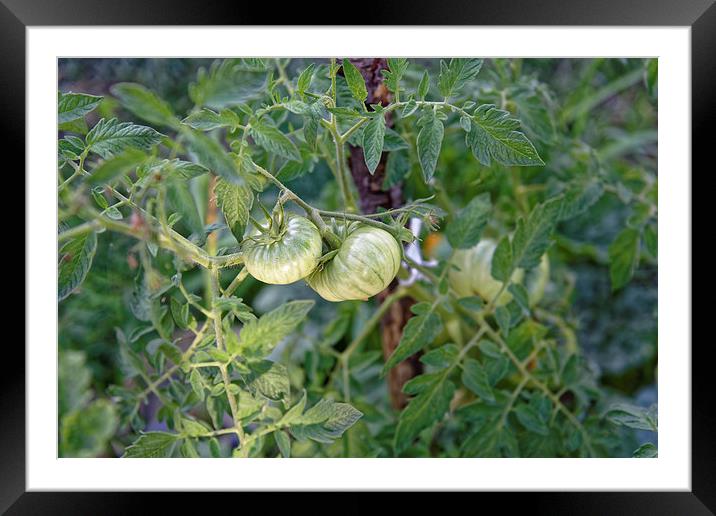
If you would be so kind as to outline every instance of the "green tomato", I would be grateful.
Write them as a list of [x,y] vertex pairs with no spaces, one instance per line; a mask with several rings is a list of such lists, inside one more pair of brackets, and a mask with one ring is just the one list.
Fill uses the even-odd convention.
[[379,228],[361,224],[354,224],[347,227],[347,234],[336,254],[306,279],[307,283],[322,297],[328,301],[365,300],[385,289],[395,277],[399,269],[402,255],[400,245],[391,234]]
[[[464,250],[456,250],[451,261],[459,270],[452,268],[449,272],[449,282],[452,289],[461,297],[478,296],[486,302],[491,301],[502,288],[502,283],[491,276],[491,270],[492,258],[497,244],[493,240],[483,239],[474,247]],[[546,253],[542,258],[539,266],[529,272],[526,279],[526,285],[531,306],[538,303],[542,296],[549,276],[549,262]],[[522,282],[525,277],[525,270],[516,268],[511,278],[512,283]],[[498,306],[506,304],[512,299],[512,294],[506,290],[499,297],[496,302]]]
[[286,220],[282,222],[278,228],[265,234],[258,233],[244,240],[242,247],[246,268],[253,277],[265,283],[274,284],[290,284],[305,277],[315,270],[322,252],[322,242],[320,234],[316,226],[306,218],[294,215],[289,215]]

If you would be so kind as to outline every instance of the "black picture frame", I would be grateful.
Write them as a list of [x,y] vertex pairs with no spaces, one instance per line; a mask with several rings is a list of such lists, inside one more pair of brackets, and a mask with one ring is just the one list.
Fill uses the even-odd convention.
[[[366,24],[413,25],[546,25],[691,26],[692,120],[692,169],[699,170],[701,164],[713,163],[709,155],[713,146],[708,130],[716,112],[716,14],[715,0],[632,0],[628,2],[613,0],[530,1],[520,0],[444,1],[403,1],[372,5],[370,12],[363,13]],[[25,149],[25,31],[28,26],[49,25],[231,25],[296,23],[298,17],[294,10],[267,14],[261,3],[219,1],[210,3],[175,0],[125,0],[121,1],[79,0],[0,0],[0,95],[6,148]],[[714,514],[716,510],[716,418],[712,380],[711,339],[695,341],[692,348],[692,492],[544,493],[509,494],[511,509],[517,501],[528,504],[532,513],[563,514]],[[51,493],[25,492],[25,369],[4,367],[0,383],[0,510],[12,514],[126,514],[146,504],[125,493]],[[309,24],[341,24],[355,19],[315,2],[301,10]],[[25,364],[24,349],[15,342],[12,346],[6,341],[3,360],[7,363]],[[18,151],[14,157],[13,170],[23,170],[24,152]],[[184,496],[163,497],[162,503],[184,503]],[[692,343],[669,343],[686,346]],[[507,496],[486,494],[476,496]]]

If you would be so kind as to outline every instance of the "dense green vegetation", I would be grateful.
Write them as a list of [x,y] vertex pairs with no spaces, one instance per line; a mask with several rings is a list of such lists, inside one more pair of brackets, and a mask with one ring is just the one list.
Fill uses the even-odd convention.
[[174,59],[60,60],[58,109],[59,283],[59,438],[61,456],[310,457],[651,457],[656,455],[657,295],[657,60],[630,59],[210,60]]

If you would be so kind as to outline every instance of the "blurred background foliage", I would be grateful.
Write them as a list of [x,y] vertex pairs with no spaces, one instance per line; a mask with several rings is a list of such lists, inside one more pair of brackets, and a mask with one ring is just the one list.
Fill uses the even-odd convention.
[[[494,103],[516,114],[547,166],[517,169],[493,163],[490,167],[481,166],[465,146],[463,132],[458,125],[447,125],[435,179],[439,205],[452,215],[480,192],[492,191],[497,213],[529,212],[530,196],[545,197],[559,193],[569,181],[589,181],[596,176],[605,177],[606,191],[595,192],[595,203],[584,213],[560,223],[550,253],[552,272],[544,303],[552,311],[563,315],[557,323],[567,339],[582,350],[609,403],[622,401],[645,407],[657,402],[657,261],[654,246],[644,241],[633,279],[616,290],[610,277],[609,247],[621,231],[656,203],[657,153],[656,61],[641,59],[487,59],[478,79],[464,95],[481,103]],[[118,341],[125,340],[137,351],[152,345],[152,334],[142,334],[147,324],[136,318],[132,302],[142,257],[135,240],[105,231],[100,236],[92,270],[78,292],[59,305],[60,454],[68,456],[119,456],[130,441],[117,407],[105,400],[119,389],[132,386],[134,379]],[[331,304],[321,300],[302,282],[287,286],[264,285],[249,277],[236,293],[260,315],[289,299],[316,299],[317,305],[300,331],[275,351],[274,356],[288,364],[293,384],[320,392],[333,365],[330,356],[319,351],[327,346],[343,349],[374,310],[375,301]],[[135,82],[145,86],[170,103],[176,113],[188,113],[194,104],[188,92],[200,68],[209,68],[212,59],[60,59],[58,89],[105,96],[98,112],[89,116],[90,127],[101,117],[117,116],[122,120],[137,119],[114,98],[110,90],[118,82]],[[333,446],[307,441],[294,443],[293,456],[340,456],[342,446],[350,446],[353,456],[388,456],[396,417],[387,399],[385,382],[378,377],[383,358],[377,332],[351,360],[356,406],[366,416]],[[338,191],[324,162],[318,160],[310,172],[293,178],[282,177],[303,199],[327,209],[337,209]],[[618,427],[618,454],[629,457],[641,442],[657,440],[654,432]],[[407,165],[403,189],[405,198],[421,198],[430,195],[416,165]],[[439,446],[448,457],[459,447],[460,419],[441,428]],[[416,87],[424,69],[439,70],[439,59],[413,60],[404,80],[409,90]],[[439,258],[448,245],[440,232],[422,240],[425,255]],[[495,238],[512,230],[514,217],[492,220],[484,236]],[[151,402],[140,411],[148,429],[164,429]],[[204,282],[199,271],[187,271],[183,279],[189,291],[201,291]],[[288,63],[287,74],[292,78],[308,64],[299,58]],[[432,455],[424,439],[408,453],[419,457]],[[402,137],[414,143],[416,136],[404,130]],[[236,245],[227,234],[224,246]],[[224,281],[231,281],[232,271],[225,271]],[[161,275],[161,260],[152,264]]]

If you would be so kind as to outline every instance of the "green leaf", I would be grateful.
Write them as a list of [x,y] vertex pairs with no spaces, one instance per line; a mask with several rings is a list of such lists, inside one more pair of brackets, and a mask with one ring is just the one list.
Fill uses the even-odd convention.
[[277,128],[260,121],[257,121],[251,125],[250,133],[254,138],[258,144],[271,154],[275,154],[286,159],[296,161],[301,161],[301,156],[299,151],[294,143]]
[[626,285],[632,277],[639,261],[640,232],[632,228],[624,228],[617,236],[609,247],[610,276],[611,278],[612,290],[616,291]]
[[291,454],[291,443],[289,435],[283,431],[279,430],[273,433],[275,440],[281,454],[285,458],[290,458]]
[[551,242],[550,238],[561,213],[562,198],[558,197],[547,201],[535,207],[531,212],[527,220],[523,219],[518,220],[517,228],[512,240],[513,268],[519,268],[530,269],[538,266],[542,256],[547,250]]
[[84,280],[91,267],[97,246],[97,237],[95,232],[89,232],[66,242],[60,250],[60,256],[58,276],[58,301],[61,301],[69,296]]
[[390,152],[404,149],[408,149],[410,146],[406,140],[398,133],[394,130],[390,128],[386,127],[383,148],[384,151]]
[[438,79],[438,85],[441,95],[446,99],[458,93],[464,86],[468,82],[476,77],[482,67],[483,59],[472,59],[452,58],[449,63],[441,60],[440,73]]
[[253,202],[253,194],[250,188],[246,185],[238,185],[227,182],[223,179],[219,179],[216,183],[214,191],[216,198],[217,204],[222,212],[231,231],[238,242],[242,241],[245,230],[248,223],[250,212]]
[[492,277],[504,283],[511,277],[513,268],[513,260],[512,247],[509,239],[507,236],[503,236],[500,240],[494,251],[491,264],[491,273]]
[[167,201],[171,208],[182,216],[182,221],[191,232],[197,235],[203,234],[203,222],[198,210],[195,200],[189,189],[187,181],[177,178],[167,181]]
[[512,294],[515,300],[524,311],[529,311],[529,295],[527,291],[523,285],[517,283],[513,283],[508,287],[508,291]]
[[241,59],[228,59],[214,62],[208,71],[203,68],[199,70],[196,82],[189,86],[189,95],[196,105],[220,109],[228,106],[237,105],[261,98],[265,94],[267,81],[267,71],[259,67],[252,66]]
[[658,457],[658,452],[657,447],[653,444],[649,442],[642,445],[634,451],[632,457],[637,458],[654,458]]
[[238,166],[218,141],[204,134],[196,132],[192,132],[189,136],[189,148],[199,163],[214,173],[234,184],[243,185],[247,182],[239,172]]
[[116,118],[108,119],[103,118],[90,130],[86,137],[86,143],[88,148],[105,159],[120,153],[127,148],[148,149],[159,143],[163,135],[151,128],[127,122],[120,123]]
[[58,131],[60,131],[84,135],[88,132],[89,128],[85,119],[86,118],[79,118],[72,121],[60,124],[58,124]]
[[114,96],[118,98],[123,107],[124,107],[138,117],[150,123],[173,128],[177,128],[179,124],[170,105],[153,92],[142,85],[133,83],[118,83],[111,87],[111,91]]
[[400,184],[410,171],[410,162],[407,153],[399,151],[389,153],[386,164],[385,175],[383,186],[384,190],[388,190],[393,186]]
[[194,393],[198,396],[200,400],[204,400],[205,394],[204,390],[205,388],[205,383],[202,376],[198,369],[192,369],[192,370],[189,376],[190,384]]
[[64,124],[71,121],[82,118],[97,107],[101,102],[104,97],[78,93],[58,93],[58,124]]
[[520,423],[529,431],[545,436],[549,435],[549,428],[547,425],[547,421],[534,405],[530,404],[522,403],[514,407],[513,411]]
[[61,418],[60,441],[60,455],[64,457],[94,457],[106,451],[109,441],[113,436],[118,426],[119,420],[115,406],[107,400],[97,399],[82,409],[69,414]]
[[536,137],[542,141],[549,143],[554,141],[556,134],[556,130],[554,118],[547,106],[544,97],[526,94],[524,95],[518,95],[510,99],[516,105],[518,114],[523,125]]
[[456,249],[467,249],[472,247],[477,244],[480,239],[481,234],[488,221],[492,208],[489,193],[485,192],[475,197],[457,214],[452,222],[448,225],[446,234],[449,242],[452,247]]
[[133,443],[127,447],[123,456],[125,458],[163,458],[170,457],[176,444],[179,439],[179,435],[163,432],[148,432],[143,434]]
[[400,89],[400,81],[407,69],[408,65],[408,60],[404,58],[387,58],[388,70],[382,70],[382,73],[385,79],[384,82],[389,90],[394,93],[398,93]]
[[644,79],[647,91],[650,96],[656,98],[658,91],[658,59],[652,58],[646,60],[644,70]]
[[533,145],[523,133],[519,131],[520,124],[518,120],[511,117],[509,112],[498,109],[493,105],[480,105],[476,110],[472,118],[471,130],[466,136],[466,143],[480,163],[489,167],[492,159],[504,165],[519,166],[545,165]]
[[203,131],[209,131],[215,129],[224,127],[235,128],[242,124],[239,115],[229,109],[225,109],[218,113],[206,107],[187,116],[181,123],[189,126],[195,129]]
[[565,194],[562,209],[560,215],[560,220],[568,220],[584,213],[600,199],[604,191],[604,187],[601,181],[592,178],[585,181],[576,182],[569,188]]
[[463,362],[462,383],[469,389],[485,401],[490,402],[494,402],[495,398],[491,388],[487,373],[480,362],[476,360],[468,358]]
[[359,70],[347,59],[343,59],[342,65],[346,82],[353,98],[363,104],[366,100],[368,95],[364,79]]
[[436,167],[441,147],[444,134],[444,127],[442,122],[431,110],[424,118],[421,128],[417,137],[417,151],[425,182],[429,182],[433,177]]
[[383,113],[378,113],[372,117],[366,125],[363,134],[363,149],[366,166],[371,174],[374,173],[380,161],[383,150],[385,131],[385,121]]
[[429,74],[427,68],[423,73],[423,74],[417,88],[416,95],[419,100],[424,100],[429,90],[430,82]]
[[445,368],[455,363],[459,353],[459,348],[454,344],[446,344],[438,348],[429,351],[420,358],[420,361],[425,364],[437,368]]
[[86,355],[83,351],[63,350],[59,352],[58,371],[58,404],[59,414],[62,415],[80,409],[88,402],[91,397],[90,385],[92,380],[92,375],[86,364]]
[[289,426],[289,430],[294,437],[299,440],[309,439],[323,443],[330,443],[342,436],[344,432],[359,420],[364,415],[358,410],[346,403],[337,403],[332,400],[322,399],[315,406],[308,410],[300,417],[294,420],[296,422]]
[[173,298],[171,298],[169,302],[169,309],[171,310],[174,321],[179,328],[184,329],[189,328],[189,303],[182,303]]
[[657,258],[658,252],[658,237],[657,228],[656,224],[651,224],[645,227],[643,237],[645,246],[648,252],[655,258]]
[[171,175],[175,175],[180,178],[185,179],[190,179],[209,173],[209,169],[200,164],[181,160],[179,159],[175,159],[171,160],[162,160],[159,165],[161,169]]
[[319,99],[309,106],[308,110],[304,115],[304,120],[303,133],[304,139],[312,151],[316,149],[318,130],[320,126],[320,121],[327,112],[322,100]]
[[400,416],[394,439],[394,448],[397,455],[409,447],[416,436],[423,430],[441,419],[448,410],[455,390],[455,385],[446,379],[448,374],[442,373],[437,376],[423,388],[419,395],[412,399]]
[[511,314],[508,308],[504,306],[498,306],[495,311],[495,317],[497,321],[501,331],[503,335],[507,336],[511,327],[511,321],[512,319]]
[[257,320],[245,325],[240,334],[240,355],[250,357],[261,358],[269,354],[278,343],[293,332],[299,324],[303,321],[314,304],[313,300],[299,300],[286,303],[262,316]]
[[252,371],[247,380],[247,384],[250,389],[258,392],[270,400],[276,401],[287,400],[290,393],[290,385],[287,367],[282,364],[266,360],[249,363],[249,367]]
[[58,157],[62,159],[75,161],[78,160],[80,155],[85,147],[83,140],[75,136],[66,136],[66,137],[58,141]]
[[110,183],[116,178],[129,173],[140,165],[147,159],[147,155],[143,152],[134,148],[130,148],[119,154],[108,158],[102,161],[91,171],[91,175],[88,182],[93,185]]
[[304,69],[300,74],[297,80],[297,85],[296,90],[299,95],[303,95],[305,92],[309,90],[312,81],[315,65],[316,64],[312,63]]
[[607,419],[616,424],[636,429],[658,432],[658,427],[657,407],[655,404],[647,408],[624,403],[619,403],[611,406],[605,415]]
[[159,345],[159,351],[170,360],[175,364],[179,365],[182,361],[182,353],[180,349],[175,345],[167,342],[164,342]]
[[412,317],[406,325],[398,345],[385,364],[382,371],[383,376],[393,367],[406,358],[415,353],[427,345],[433,342],[442,331],[443,325],[439,316],[435,314],[432,307],[430,312]]
[[205,435],[210,429],[202,423],[198,421],[192,419],[186,418],[181,418],[180,422],[183,434],[190,437],[196,437]]

